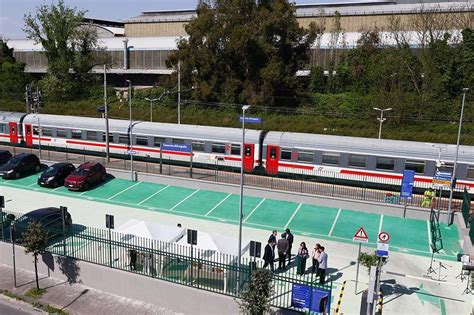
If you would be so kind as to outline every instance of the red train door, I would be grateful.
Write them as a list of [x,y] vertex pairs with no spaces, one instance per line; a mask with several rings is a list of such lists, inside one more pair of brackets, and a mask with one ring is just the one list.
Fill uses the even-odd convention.
[[266,167],[267,173],[273,175],[278,173],[278,165],[280,153],[280,148],[277,146],[269,145],[267,146]]
[[31,124],[25,124],[25,140],[26,146],[27,146],[31,147],[33,143],[32,138],[32,128]]
[[10,142],[13,144],[17,144],[18,142],[18,132],[17,123],[15,122],[9,122],[9,128]]
[[253,171],[254,163],[254,144],[244,144],[244,170],[245,172],[249,172]]

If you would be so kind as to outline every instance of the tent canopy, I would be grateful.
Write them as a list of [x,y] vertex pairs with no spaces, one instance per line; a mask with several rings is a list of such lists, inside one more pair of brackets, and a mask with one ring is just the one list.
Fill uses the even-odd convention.
[[[207,251],[209,252],[210,256],[215,252],[231,255],[238,256],[238,240],[235,238],[214,234],[198,231],[197,240],[197,245],[194,246],[194,248]],[[248,250],[249,246],[249,242],[242,241],[242,256]],[[182,238],[176,243],[182,245],[187,245],[187,238]]]
[[129,240],[136,236],[165,242],[175,242],[179,240],[185,233],[185,229],[173,226],[165,225],[157,223],[141,221],[133,219],[131,219],[117,229],[115,231],[126,235],[123,237],[123,241]]

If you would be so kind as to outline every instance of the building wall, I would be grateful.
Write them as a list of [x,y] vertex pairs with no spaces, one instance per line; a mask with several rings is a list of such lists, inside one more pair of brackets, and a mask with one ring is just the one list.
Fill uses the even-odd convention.
[[187,35],[184,28],[187,22],[171,22],[168,21],[164,22],[142,23],[137,23],[125,24],[125,36],[132,37],[160,36],[185,36]]

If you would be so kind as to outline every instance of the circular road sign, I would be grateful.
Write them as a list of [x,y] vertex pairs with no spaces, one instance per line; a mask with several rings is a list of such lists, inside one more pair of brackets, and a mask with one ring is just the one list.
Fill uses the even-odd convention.
[[389,241],[390,239],[390,235],[386,232],[380,232],[378,236],[379,241],[385,243]]

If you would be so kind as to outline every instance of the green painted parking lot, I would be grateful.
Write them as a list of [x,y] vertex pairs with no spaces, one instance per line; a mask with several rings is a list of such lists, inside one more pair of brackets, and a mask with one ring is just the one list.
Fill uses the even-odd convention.
[[[351,243],[355,231],[362,225],[370,237],[367,246],[375,247],[377,236],[380,231],[385,231],[391,234],[390,249],[402,252],[423,256],[431,256],[429,222],[420,220],[402,218],[378,214],[359,212],[348,209],[341,209],[247,196],[244,199],[244,226],[267,230],[276,229],[280,231],[288,227],[296,234],[322,239]],[[53,189],[40,187],[36,184],[37,176],[34,175],[16,180],[0,180],[0,185],[23,189],[124,206],[151,211],[162,212],[231,224],[238,224],[239,202],[239,195],[178,187],[144,182],[135,182],[115,178],[84,192],[69,191],[64,187]],[[456,261],[456,256],[461,250],[458,239],[458,232],[456,226],[448,226],[442,223],[440,225],[444,245],[444,249],[438,257]]]

